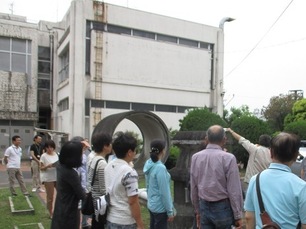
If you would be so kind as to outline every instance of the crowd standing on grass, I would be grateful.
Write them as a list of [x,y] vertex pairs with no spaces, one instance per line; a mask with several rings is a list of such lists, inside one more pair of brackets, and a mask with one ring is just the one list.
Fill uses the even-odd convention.
[[[246,212],[245,215],[247,226],[247,228],[262,228],[263,223],[262,223],[260,215],[260,210],[258,202],[258,195],[256,189],[259,185],[262,198],[263,204],[266,211],[269,215],[272,221],[276,223],[280,228],[289,229],[296,229],[299,223],[302,229],[306,229],[306,182],[301,179],[292,173],[290,167],[297,157],[299,152],[300,142],[299,138],[293,134],[285,133],[281,133],[272,139],[271,144],[271,152],[272,162],[269,167],[269,168],[256,175],[251,178],[244,206]],[[259,177],[258,183],[256,183],[257,177]]]
[[251,177],[268,168],[270,164],[272,161],[269,146],[270,148],[270,144],[271,138],[269,135],[265,134],[260,136],[259,139],[258,144],[251,143],[248,139],[246,139],[231,129],[227,127],[227,132],[231,133],[234,138],[245,148],[249,155],[248,163],[245,174],[244,179],[246,189],[244,190],[244,194],[245,193],[251,178]]
[[55,167],[59,159],[57,153],[55,152],[56,146],[53,140],[47,140],[45,143],[45,152],[42,156],[41,154],[40,160],[41,180],[45,187],[46,193],[47,208],[49,212],[49,216],[52,220],[53,214],[54,192],[56,190],[57,176],[56,169]]
[[114,229],[118,228],[131,229],[144,229],[143,219],[142,221],[140,206],[138,196],[138,175],[135,169],[130,166],[130,162],[134,160],[136,153],[137,140],[131,135],[123,133],[119,133],[115,140],[113,142],[113,149],[117,158],[109,162],[105,168],[105,180],[106,190],[110,195],[110,204],[107,216],[107,229]]
[[21,164],[22,150],[20,146],[21,142],[21,137],[17,135],[16,135],[12,137],[12,145],[6,149],[5,153],[4,154],[4,159],[3,159],[7,169],[9,184],[10,191],[12,195],[13,196],[17,196],[17,194],[14,186],[15,180],[15,179],[18,181],[20,188],[22,192],[25,196],[30,196],[29,193],[26,188],[22,172],[20,168]]
[[84,200],[86,194],[81,184],[80,178],[78,173],[76,169],[82,165],[82,161],[83,147],[82,143],[77,141],[67,141],[62,147],[60,151],[59,158],[59,163],[57,166],[57,192],[53,216],[51,226],[52,229],[66,228],[73,229],[79,229],[80,225],[80,211],[78,207],[80,200]]
[[42,182],[41,183],[40,168],[40,159],[43,153],[43,148],[41,144],[42,140],[42,137],[39,135],[35,135],[33,139],[33,143],[30,147],[30,158],[31,162],[32,182],[32,192],[41,191],[39,192],[44,192],[44,189],[41,188]]
[[206,141],[208,143],[205,149],[193,155],[191,160],[190,177],[191,199],[198,221],[197,223],[199,228],[216,228],[229,229],[233,226],[238,229],[242,229],[242,210],[243,200],[240,180],[240,176],[235,156],[223,150],[226,140],[224,128],[218,125],[215,125],[208,128],[207,132]]
[[145,176],[147,192],[147,207],[149,211],[150,215],[150,229],[167,229],[167,223],[173,221],[176,213],[175,212],[171,195],[170,186],[171,177],[161,160],[165,156],[166,150],[165,152],[166,143],[164,140],[156,139],[151,142],[150,147],[151,148],[150,157],[146,162],[143,169]]
[[[88,162],[87,170],[88,172],[87,189],[91,191],[94,199],[100,197],[106,193],[105,178],[105,168],[107,164],[106,158],[112,151],[112,138],[109,134],[98,132],[92,135],[92,143],[94,151],[94,155]],[[103,220],[95,209],[95,213],[92,216],[92,220],[91,229],[104,229],[106,222],[104,218]],[[95,178],[93,182],[93,186],[91,186],[92,181],[94,173],[94,169],[97,164],[96,174],[95,172]],[[96,207],[96,202],[94,202],[94,206]]]

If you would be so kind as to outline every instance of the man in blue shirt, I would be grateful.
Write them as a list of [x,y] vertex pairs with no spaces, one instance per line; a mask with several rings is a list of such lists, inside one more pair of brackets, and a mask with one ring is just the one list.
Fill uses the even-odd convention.
[[[269,167],[269,168],[260,173],[260,186],[263,203],[265,210],[269,215],[272,221],[278,224],[280,228],[295,229],[300,221],[302,225],[302,229],[306,229],[306,182],[301,179],[292,173],[290,167],[297,157],[300,144],[300,141],[297,136],[287,133],[281,133],[272,139],[271,144],[271,150],[272,162]],[[245,215],[247,228],[262,228],[262,222],[260,216],[260,212],[256,188],[256,175],[251,178],[247,193],[244,207],[246,212]]]

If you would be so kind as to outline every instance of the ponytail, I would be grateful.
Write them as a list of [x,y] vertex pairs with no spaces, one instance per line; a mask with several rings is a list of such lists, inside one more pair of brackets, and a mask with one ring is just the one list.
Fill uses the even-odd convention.
[[165,149],[165,145],[166,145],[165,141],[157,139],[158,140],[153,140],[151,143],[151,148],[150,157],[151,159],[154,163],[158,161],[158,155]]

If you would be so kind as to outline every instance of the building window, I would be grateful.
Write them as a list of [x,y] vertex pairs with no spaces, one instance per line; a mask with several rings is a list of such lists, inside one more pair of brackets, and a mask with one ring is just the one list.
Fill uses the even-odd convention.
[[59,82],[57,83],[60,83],[69,78],[69,49],[67,49],[61,56],[60,54],[59,60],[60,58],[59,70],[60,68],[59,73]]
[[70,109],[69,108],[69,99],[67,98],[62,100],[58,103],[59,112],[66,110]]
[[136,36],[145,38],[152,39],[154,40],[155,38],[155,33],[151,32],[148,32],[140,30],[133,30],[133,36]]
[[187,46],[194,47],[198,48],[198,44],[199,42],[193,40],[181,38],[179,38],[179,44]]
[[28,73],[26,74],[31,75],[31,42],[30,40],[5,37],[0,37],[0,70],[6,71],[17,72]]
[[137,111],[141,110],[148,111],[146,110],[153,111],[154,111],[154,104],[150,104],[138,103],[132,103],[132,110],[137,110],[135,111],[139,110]]
[[129,110],[130,108],[130,104],[129,102],[125,102],[111,101],[106,101],[106,108],[119,109],[125,109]]
[[171,112],[176,113],[176,106],[166,105],[156,105],[156,111],[165,112]]
[[50,54],[50,48],[48,47],[43,47],[39,46],[38,49],[38,89],[49,90],[50,90],[50,73],[51,69]]
[[119,26],[113,25],[108,24],[107,27],[107,31],[111,33],[122,34],[132,35],[131,34],[131,29]]
[[173,43],[177,43],[177,38],[172,36],[165,35],[159,34],[157,34],[157,40],[160,41],[168,42]]

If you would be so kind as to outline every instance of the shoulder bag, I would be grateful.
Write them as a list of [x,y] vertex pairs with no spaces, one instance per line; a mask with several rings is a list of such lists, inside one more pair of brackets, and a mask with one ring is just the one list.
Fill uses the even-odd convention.
[[94,170],[92,179],[91,184],[91,189],[89,193],[87,193],[86,198],[82,201],[82,205],[81,210],[83,215],[92,215],[94,213],[95,207],[94,209],[94,204],[92,195],[92,191],[91,191],[94,184],[95,176],[96,176],[96,172],[99,161],[103,159],[99,159],[99,160],[97,160]]
[[272,221],[269,215],[265,210],[261,194],[260,186],[259,181],[260,173],[259,173],[256,178],[256,190],[259,204],[260,210],[260,215],[262,223],[263,224],[262,229],[282,229],[276,223]]

